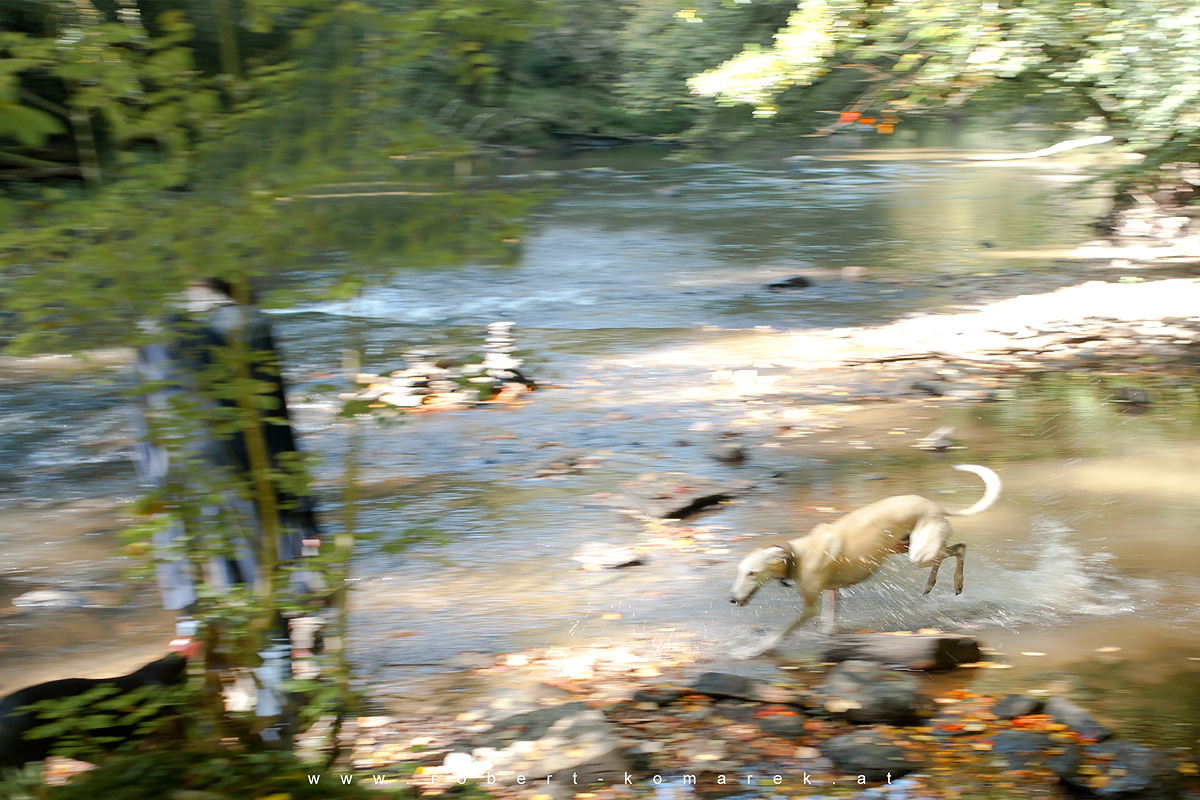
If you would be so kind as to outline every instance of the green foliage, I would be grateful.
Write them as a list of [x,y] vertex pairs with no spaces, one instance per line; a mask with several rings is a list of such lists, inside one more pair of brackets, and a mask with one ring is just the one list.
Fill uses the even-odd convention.
[[368,790],[364,785],[370,776],[357,775],[351,784],[345,785],[332,774],[323,774],[318,784],[310,784],[309,775],[319,774],[312,765],[304,763],[288,752],[212,752],[188,749],[179,751],[157,751],[109,760],[65,786],[51,789],[45,795],[46,800],[92,800],[96,798],[121,798],[125,800],[160,800],[165,797],[202,797],[209,800],[288,797],[292,800],[326,800],[330,798],[396,797],[395,793]]
[[[845,114],[822,131],[856,121],[856,114],[884,115],[879,124],[890,128],[901,115],[962,106],[982,96],[997,101],[1079,105],[1090,111],[1092,129],[1106,126],[1122,135],[1131,147],[1148,154],[1147,167],[1195,155],[1200,136],[1200,63],[1195,54],[1200,41],[1200,8],[1185,0],[1119,0],[1107,3],[1080,3],[1069,0],[1041,0],[1025,3],[991,2],[973,6],[939,0],[876,3],[866,0],[804,0],[769,47],[754,46],[692,80],[692,89],[726,103],[754,105],[758,116],[775,115],[779,105],[840,70],[852,71],[862,85],[845,99]],[[1021,98],[983,91],[1006,81],[1020,85]]]
[[147,684],[125,692],[110,684],[99,684],[82,694],[36,702],[22,709],[33,712],[40,724],[25,733],[27,739],[53,738],[55,742],[52,754],[95,762],[105,751],[122,742],[125,737],[113,734],[113,729],[127,729],[140,738],[150,734],[163,725],[162,713],[167,709],[180,707],[192,701],[188,686],[168,687]]

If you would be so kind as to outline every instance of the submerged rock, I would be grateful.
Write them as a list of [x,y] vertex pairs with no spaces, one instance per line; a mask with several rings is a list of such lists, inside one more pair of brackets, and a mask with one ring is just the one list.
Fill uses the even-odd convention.
[[777,292],[797,290],[810,287],[814,284],[809,278],[802,276],[797,276],[769,284],[765,287],[770,291]]

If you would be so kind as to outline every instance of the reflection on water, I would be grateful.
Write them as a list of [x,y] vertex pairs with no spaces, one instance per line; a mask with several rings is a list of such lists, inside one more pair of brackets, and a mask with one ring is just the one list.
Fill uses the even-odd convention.
[[[352,303],[298,309],[276,317],[304,446],[322,456],[318,487],[329,527],[335,525],[337,466],[344,443],[329,385],[345,344],[365,341],[365,369],[387,369],[414,345],[456,357],[478,351],[482,324],[503,316],[516,322],[517,342],[539,381],[555,385],[522,407],[424,415],[365,434],[362,527],[377,534],[363,545],[356,568],[353,648],[361,675],[382,692],[419,692],[417,679],[458,653],[661,636],[689,636],[699,654],[722,664],[727,643],[751,626],[780,627],[796,613],[796,598],[775,586],[741,609],[726,600],[734,562],[757,541],[742,534],[795,534],[830,516],[814,508],[847,510],[891,494],[918,492],[958,507],[973,503],[982,489],[947,465],[966,461],[992,466],[1006,483],[1002,502],[982,516],[954,522],[968,548],[965,591],[956,598],[947,584],[922,598],[924,575],[900,559],[846,594],[838,613],[848,630],[930,627],[974,630],[1016,668],[984,677],[1008,686],[1040,685],[1042,673],[1093,665],[1097,647],[1118,646],[1124,673],[1097,673],[1096,681],[1194,680],[1200,654],[1200,570],[1195,533],[1196,395],[1190,384],[1155,384],[1158,402],[1139,417],[1104,402],[1106,388],[1085,376],[1055,375],[1013,383],[1014,400],[970,407],[906,401],[861,408],[842,404],[829,388],[888,384],[888,372],[780,376],[785,393],[762,401],[708,395],[713,369],[776,369],[752,359],[755,326],[778,330],[878,323],[939,300],[937,283],[841,282],[841,266],[868,266],[870,277],[908,278],[1051,264],[998,258],[993,250],[1066,249],[1085,240],[1094,202],[1046,194],[1043,164],[1000,169],[920,160],[837,160],[787,172],[777,160],[681,167],[633,152],[513,167],[558,171],[605,165],[613,170],[548,178],[565,191],[536,220],[518,266],[414,271]],[[45,585],[91,587],[118,609],[6,612],[0,634],[6,665],[0,688],[88,671],[115,673],[160,651],[170,629],[150,590],[121,594],[114,536],[125,523],[118,499],[138,491],[126,455],[116,372],[59,379],[5,376],[0,442],[0,588],[5,598]],[[637,475],[670,471],[758,482],[747,499],[688,524],[691,550],[654,549],[645,567],[605,573],[580,572],[569,558],[586,541],[641,544],[648,536],[640,524],[615,512],[608,497]],[[718,465],[703,454],[718,430],[743,430],[752,456],[742,468]],[[536,467],[569,450],[599,457],[599,469],[557,479],[535,479]],[[940,457],[911,448],[917,436],[942,425],[954,425],[968,449]],[[763,284],[799,273],[814,277],[813,289],[772,295]],[[801,632],[784,651],[811,655],[816,636]],[[785,423],[812,435],[778,438]],[[806,428],[787,413],[806,408]],[[1131,665],[1161,662],[1157,675]],[[740,669],[771,670],[763,659]]]

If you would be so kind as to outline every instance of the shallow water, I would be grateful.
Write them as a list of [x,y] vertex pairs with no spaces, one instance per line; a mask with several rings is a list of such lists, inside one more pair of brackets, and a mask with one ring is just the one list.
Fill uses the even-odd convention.
[[[1053,269],[1049,255],[1087,241],[1100,201],[1063,195],[1056,187],[1087,173],[1077,161],[984,166],[952,161],[959,151],[896,151],[834,154],[791,171],[776,157],[694,166],[670,165],[656,152],[619,152],[506,164],[498,185],[552,185],[562,190],[532,221],[518,265],[415,270],[351,303],[294,309],[275,317],[304,447],[322,456],[318,488],[329,529],[336,529],[337,483],[345,436],[328,376],[340,374],[341,348],[362,341],[365,370],[396,368],[401,353],[417,345],[451,356],[479,351],[484,323],[508,318],[535,377],[553,387],[517,407],[419,415],[391,428],[364,421],[362,528],[377,534],[362,545],[355,566],[353,655],[361,677],[379,697],[422,699],[455,654],[627,640],[633,636],[687,638],[710,664],[728,664],[727,648],[751,626],[780,627],[795,613],[796,600],[782,587],[767,588],[745,609],[727,602],[733,564],[755,541],[738,536],[797,533],[847,510],[891,494],[919,493],[965,507],[981,492],[974,478],[948,469],[949,463],[984,463],[1002,475],[1002,502],[983,516],[955,521],[957,534],[969,544],[964,594],[953,596],[948,577],[923,599],[923,574],[898,558],[871,580],[845,592],[838,613],[844,630],[935,628],[973,631],[1015,668],[982,676],[983,683],[1035,689],[1067,672],[1131,686],[1193,685],[1200,679],[1200,544],[1196,537],[1197,397],[1187,384],[1155,386],[1159,401],[1143,416],[1104,403],[1104,384],[1068,373],[1012,383],[1013,399],[984,405],[909,400],[855,407],[835,392],[887,384],[888,371],[797,375],[754,361],[755,343],[790,329],[872,324],[942,303],[946,275]],[[51,584],[79,588],[100,608],[7,610],[0,618],[0,691],[54,677],[118,672],[156,657],[169,635],[171,616],[158,609],[152,589],[124,590],[114,537],[129,520],[120,503],[139,492],[128,459],[120,369],[62,377],[5,375],[0,420],[0,601]],[[602,573],[581,572],[569,557],[586,542],[644,543],[648,532],[602,497],[642,474],[673,472],[757,482],[746,498],[684,524],[701,547],[685,553],[656,548],[645,567]],[[780,393],[753,399],[724,391],[711,372],[743,367],[779,377]],[[705,456],[718,430],[742,430],[752,456],[743,467],[721,466]],[[536,468],[568,450],[599,456],[601,466],[582,475],[536,479]],[[968,448],[939,457],[911,448],[918,436],[950,423]],[[798,274],[810,275],[817,285],[801,292],[770,293],[763,284]],[[907,278],[912,285],[838,279],[843,266],[868,266],[871,278]],[[800,632],[784,654],[811,655],[818,637]],[[775,661],[761,659],[740,667],[770,675]],[[778,436],[784,423],[806,436]]]

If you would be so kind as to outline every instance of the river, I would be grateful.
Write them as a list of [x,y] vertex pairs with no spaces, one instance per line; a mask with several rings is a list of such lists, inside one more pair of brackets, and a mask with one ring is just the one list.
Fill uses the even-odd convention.
[[[1078,688],[1117,698],[1102,710],[1144,719],[1149,706],[1164,715],[1146,736],[1167,743],[1200,734],[1180,721],[1200,709],[1200,539],[1196,538],[1197,406],[1190,382],[1159,380],[1150,412],[1135,415],[1105,401],[1105,380],[1063,372],[1013,380],[1005,400],[986,404],[913,400],[866,404],[845,399],[880,376],[858,369],[798,375],[759,354],[787,331],[881,324],[918,311],[952,307],[954,281],[983,274],[996,282],[1054,271],[1055,257],[1092,238],[1088,223],[1104,210],[1097,193],[1066,194],[1092,167],[1086,157],[989,165],[962,161],[963,153],[1004,143],[993,139],[875,150],[821,149],[812,161],[786,164],[777,153],[691,166],[669,162],[655,149],[596,152],[478,165],[496,185],[558,189],[532,220],[515,266],[470,265],[410,271],[350,302],[294,308],[274,316],[303,447],[321,456],[317,490],[333,530],[346,426],[335,418],[342,348],[360,340],[365,371],[400,367],[400,354],[416,346],[452,357],[478,349],[486,323],[508,319],[533,376],[550,387],[513,406],[416,415],[393,427],[363,421],[361,528],[376,535],[360,543],[354,565],[352,652],[358,678],[385,707],[415,708],[453,681],[453,656],[627,640],[652,633],[687,638],[697,659],[729,667],[728,645],[750,625],[774,628],[795,614],[796,599],[785,588],[768,588],[746,609],[727,602],[734,564],[756,535],[790,533],[890,494],[922,493],[965,507],[981,492],[973,477],[948,469],[951,463],[985,463],[1005,481],[1002,501],[989,513],[954,523],[968,545],[965,592],[956,598],[946,584],[922,599],[923,575],[897,558],[870,581],[846,591],[838,612],[845,630],[934,628],[972,631],[1013,669],[983,674],[979,687],[1036,688],[1067,677]],[[47,678],[115,673],[157,657],[170,633],[171,616],[158,609],[152,589],[125,589],[117,539],[130,517],[122,505],[140,491],[129,464],[121,365],[67,373],[44,363],[4,368],[0,420],[0,692]],[[646,525],[617,512],[608,497],[639,476],[669,472],[756,482],[751,494],[687,523],[689,547],[653,549],[645,566],[603,573],[581,571],[570,557],[588,542],[646,543]],[[49,585],[78,589],[94,607],[17,609],[10,598]],[[704,454],[720,431],[739,430],[751,456],[741,467],[718,464]],[[536,467],[567,451],[594,456],[599,466],[578,475],[536,477]],[[967,449],[944,456],[913,449],[917,436],[953,424]],[[744,392],[714,372],[755,369],[762,391]],[[797,292],[768,292],[764,285],[802,273],[815,285]],[[811,653],[817,635],[799,632],[782,655]],[[778,661],[763,657],[739,668],[767,675]],[[866,267],[866,281],[842,280],[843,267]]]

